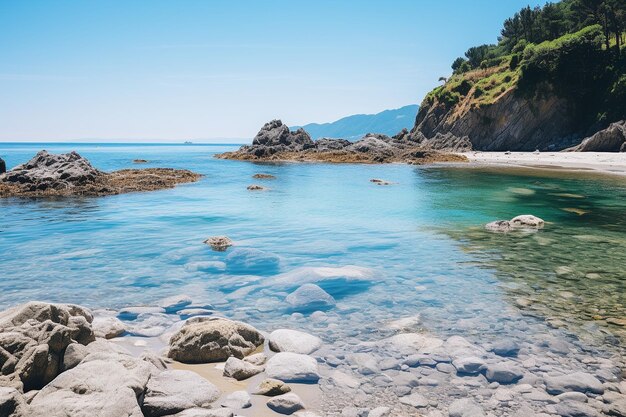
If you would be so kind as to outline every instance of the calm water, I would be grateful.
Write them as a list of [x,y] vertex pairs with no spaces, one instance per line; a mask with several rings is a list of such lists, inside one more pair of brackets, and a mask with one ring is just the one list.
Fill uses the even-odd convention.
[[[468,337],[494,338],[506,333],[523,337],[528,331],[562,335],[601,349],[618,349],[623,328],[605,320],[626,318],[626,179],[481,169],[425,168],[403,165],[259,164],[214,159],[212,155],[235,147],[186,145],[44,145],[51,152],[79,151],[101,170],[135,167],[133,158],[150,159],[148,166],[187,168],[205,175],[198,183],[183,185],[171,190],[106,197],[47,200],[0,199],[0,308],[33,299],[115,308],[151,303],[163,297],[183,293],[215,306],[220,312],[270,330],[293,318],[284,301],[285,296],[303,282],[316,282],[337,299],[337,306],[328,312],[324,336],[329,342],[353,335],[365,339],[385,332],[383,322],[419,314],[422,328],[438,334],[462,333]],[[491,235],[481,228],[485,222],[531,212],[549,222],[544,231],[532,234]],[[10,167],[28,160],[42,145],[0,144],[0,155]],[[230,236],[237,245],[224,253],[214,252],[201,242],[211,235]],[[261,182],[272,190],[252,193],[245,186]],[[397,183],[387,188],[370,183],[370,178],[381,178]],[[252,180],[254,173],[269,173],[278,177],[272,181]],[[320,325],[305,319],[299,325],[311,328]]]

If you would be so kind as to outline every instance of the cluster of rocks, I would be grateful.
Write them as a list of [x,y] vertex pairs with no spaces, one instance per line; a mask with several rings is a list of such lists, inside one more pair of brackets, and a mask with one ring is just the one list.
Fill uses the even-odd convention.
[[44,150],[39,152],[27,163],[17,166],[11,170],[0,174],[0,197],[23,196],[67,196],[74,195],[93,196],[110,195],[138,191],[148,191],[174,187],[177,184],[197,181],[201,176],[187,170],[182,170],[162,168],[142,169],[127,169],[107,173],[94,168],[87,159],[75,152],[56,155],[50,154]]
[[485,229],[494,232],[501,232],[505,233],[514,230],[535,230],[542,229],[545,223],[542,219],[532,215],[519,215],[510,220],[499,220],[485,224]]
[[300,128],[296,131],[292,131],[279,120],[272,120],[264,125],[254,139],[252,145],[246,145],[234,152],[226,152],[216,157],[226,159],[251,160],[289,160],[335,162],[358,163],[381,163],[396,162],[419,163],[448,162],[463,162],[468,161],[466,157],[443,151],[453,151],[468,150],[469,142],[464,139],[458,139],[449,147],[450,141],[439,138],[428,140],[411,135],[405,130],[392,137],[380,134],[369,134],[354,143],[343,139],[333,139],[325,138],[313,141],[306,131]]

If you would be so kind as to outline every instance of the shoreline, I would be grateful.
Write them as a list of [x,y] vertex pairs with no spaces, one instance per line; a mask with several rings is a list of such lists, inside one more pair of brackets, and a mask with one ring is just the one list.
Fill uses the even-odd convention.
[[594,152],[542,152],[538,154],[531,152],[488,152],[472,151],[458,154],[466,156],[469,160],[469,164],[465,165],[471,167],[483,166],[539,169],[557,171],[566,171],[607,174],[613,175],[626,176],[626,153]]

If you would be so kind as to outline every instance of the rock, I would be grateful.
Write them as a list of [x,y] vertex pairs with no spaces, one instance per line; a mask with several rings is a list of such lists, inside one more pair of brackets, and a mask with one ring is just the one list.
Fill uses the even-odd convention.
[[387,185],[391,185],[392,183],[388,181],[380,179],[376,179],[376,178],[374,179],[370,179],[370,182],[374,183],[378,185],[383,185],[383,186]]
[[42,150],[26,163],[18,166],[0,176],[0,197],[19,196],[69,196],[73,195],[88,196],[94,196],[118,194],[136,191],[146,191],[173,187],[180,183],[197,181],[201,176],[186,170],[178,170],[166,168],[138,169],[125,169],[109,173],[102,172],[93,167],[89,161],[75,152],[64,154],[54,155]]
[[8,387],[0,387],[0,416],[13,417],[18,417],[27,416],[28,405],[20,392],[14,388]]
[[606,129],[599,131],[590,137],[586,138],[578,145],[569,150],[580,152],[623,152],[626,142],[626,121],[621,121],[610,124]]
[[61,367],[59,368],[63,371],[70,369],[78,365],[87,355],[89,351],[86,346],[76,343],[74,343],[67,346],[64,353]]
[[345,387],[349,388],[354,389],[360,386],[361,382],[356,378],[341,371],[336,370],[329,376],[334,383],[334,384],[340,387]]
[[220,395],[220,391],[211,383],[194,372],[181,370],[166,370],[151,377],[147,384],[143,403],[142,410],[147,417],[158,417],[177,413],[186,409],[205,406],[217,400]]
[[231,251],[225,259],[228,272],[235,274],[261,274],[265,275],[274,273],[278,271],[280,267],[280,258],[276,255],[255,249],[243,248],[238,248]]
[[309,312],[317,310],[323,310],[331,308],[335,305],[335,299],[321,288],[317,285],[308,283],[301,286],[285,298],[285,300],[289,305],[293,311],[304,312]]
[[121,336],[127,331],[127,327],[122,321],[115,317],[111,316],[97,316],[93,318],[92,326],[93,330],[96,337],[100,337],[102,338],[109,339]]
[[60,374],[42,389],[32,400],[30,405],[32,417],[68,416],[77,417],[105,416],[110,417],[118,416],[143,417],[139,404],[139,397],[143,395],[155,369],[152,365],[124,353],[117,346],[110,346],[110,343],[96,341],[88,345],[89,354],[77,366]]
[[443,341],[440,339],[422,334],[416,333],[401,333],[380,341],[388,348],[397,351],[397,352],[409,354],[420,353],[425,354],[434,352],[443,345]]
[[604,392],[604,388],[601,382],[591,374],[579,372],[566,375],[549,377],[545,377],[546,391],[552,395],[556,395],[571,391],[597,394],[602,395]]
[[357,370],[360,374],[364,375],[368,375],[377,374],[380,370],[378,366],[378,358],[369,353],[362,352],[358,352],[347,356],[347,359],[351,366]]
[[248,356],[246,356],[243,360],[253,365],[260,366],[264,365],[267,360],[267,358],[264,353],[258,353]]
[[515,228],[537,228],[535,229],[543,228],[544,224],[544,220],[541,219],[532,215],[519,215],[510,220],[511,226]]
[[221,402],[222,407],[234,409],[242,409],[251,407],[251,398],[249,394],[245,391],[235,391],[227,396],[224,401]]
[[486,366],[485,376],[489,382],[497,382],[501,384],[509,384],[519,381],[524,375],[524,371],[513,362],[500,362],[502,363],[488,364]]
[[452,361],[452,365],[457,369],[457,373],[464,375],[474,375],[480,373],[484,368],[486,364],[484,360],[478,357],[474,356],[470,356],[466,357],[460,357]]
[[558,415],[562,417],[600,417],[601,414],[593,408],[586,404],[576,401],[566,401],[555,405],[555,410]]
[[174,417],[234,417],[234,414],[232,410],[228,408],[218,408],[214,409],[196,408],[191,408],[178,413],[171,416]]
[[506,220],[499,220],[497,221],[491,222],[485,225],[485,229],[494,232],[507,232],[511,231],[513,227],[512,226],[510,222]]
[[400,403],[408,405],[417,408],[424,408],[429,405],[429,401],[423,396],[417,393],[412,394],[407,396],[404,396],[399,399]]
[[210,246],[215,251],[225,251],[229,247],[233,245],[232,240],[226,236],[213,236],[204,241],[204,243]]
[[282,381],[275,379],[270,378],[266,378],[257,386],[253,394],[257,395],[274,396],[281,395],[290,392],[291,388]]
[[24,392],[34,389],[39,389],[51,381],[61,372],[64,353],[69,345],[75,343],[88,344],[95,339],[91,326],[93,316],[89,310],[74,305],[52,304],[37,302],[31,302],[13,308],[0,313],[0,360],[2,371],[3,385],[15,387]]
[[315,141],[315,146],[317,150],[321,152],[325,152],[336,151],[344,149],[353,143],[349,141],[344,139],[338,139],[322,138]]
[[225,364],[223,374],[224,376],[233,378],[237,380],[244,380],[263,372],[263,368],[252,364],[234,357],[229,357]]
[[6,165],[5,161],[1,158],[0,159],[0,174],[2,174],[6,172]]
[[267,363],[265,371],[268,377],[280,380],[286,382],[291,382],[314,383],[318,381],[320,377],[317,362],[312,358],[305,355],[288,352],[280,352],[270,358]]
[[519,352],[520,348],[518,344],[511,340],[505,339],[506,340],[501,340],[493,344],[491,351],[500,356],[507,357],[512,357],[517,356],[518,352]]
[[296,394],[292,393],[287,393],[273,398],[267,402],[267,406],[272,410],[278,413],[290,415],[297,411],[305,408],[302,401]]
[[160,356],[154,352],[145,350],[139,357],[141,360],[151,364],[159,370],[163,371],[167,369],[167,364],[166,359]]
[[122,320],[131,321],[138,319],[139,315],[152,314],[165,314],[165,309],[161,307],[153,306],[132,306],[121,309],[118,313],[118,318]]
[[276,352],[290,352],[302,354],[309,354],[318,349],[322,346],[322,342],[320,338],[297,330],[279,329],[272,332],[269,336],[269,345],[270,349]]
[[170,314],[176,313],[192,304],[192,298],[186,295],[176,295],[169,297],[165,298],[157,302],[157,306],[163,309],[165,313]]
[[273,175],[269,174],[257,173],[259,174],[254,174],[252,178],[257,179],[273,179],[277,178]]
[[448,412],[449,417],[485,417],[483,409],[477,404],[472,400],[467,398],[455,400],[449,407]]
[[309,135],[302,129],[292,132],[287,126],[283,124],[281,120],[272,120],[264,125],[253,140],[253,145],[274,146],[284,145],[285,146],[295,148],[299,146],[315,146]]
[[377,407],[369,411],[368,416],[369,417],[387,417],[391,414],[391,409],[388,407],[381,406],[383,407]]
[[247,185],[247,190],[252,191],[260,191],[267,190],[267,188],[263,186],[255,184],[253,184],[248,186]]
[[133,163],[140,164],[148,163],[150,161],[143,159],[135,159],[134,158]]
[[253,327],[243,323],[222,318],[206,317],[197,317],[188,320],[178,332],[174,334],[170,340],[170,347],[168,355],[172,359],[187,363],[201,363],[221,361],[225,361],[231,356],[240,359],[253,352],[256,348],[264,343],[264,337]]

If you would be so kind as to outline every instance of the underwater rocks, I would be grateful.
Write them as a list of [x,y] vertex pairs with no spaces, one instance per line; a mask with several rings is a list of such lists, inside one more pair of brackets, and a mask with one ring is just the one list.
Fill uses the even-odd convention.
[[269,345],[270,349],[276,352],[289,352],[303,354],[309,354],[320,348],[323,345],[321,339],[317,337],[301,331],[286,329],[279,329],[272,332],[269,336]]
[[168,356],[175,360],[186,363],[200,363],[224,361],[233,356],[240,359],[251,353],[264,343],[264,338],[258,330],[247,324],[222,318],[206,317],[196,317],[186,321],[182,328],[171,337]]
[[217,158],[243,160],[283,160],[329,162],[342,163],[377,163],[404,162],[417,164],[439,162],[468,162],[465,156],[447,153],[425,143],[423,144],[409,137],[401,136],[391,137],[379,134],[368,134],[356,142],[352,142],[342,139],[334,139],[324,138],[314,142],[303,129],[292,131],[279,120],[273,120],[263,126],[253,141],[252,145],[245,145],[238,150],[217,155]]
[[174,187],[177,184],[197,181],[201,176],[190,171],[162,168],[156,168],[137,170],[126,169],[107,173],[94,168],[87,159],[75,152],[56,155],[50,154],[44,150],[39,152],[28,162],[0,175],[0,197],[25,196],[41,197],[46,196],[70,196],[74,195],[89,196],[98,196],[118,194],[139,191],[148,191]]
[[506,220],[500,220],[489,223],[485,225],[485,229],[494,232],[508,232],[516,229],[535,230],[543,228],[545,223],[544,220],[532,215],[520,215],[508,221]]
[[308,283],[299,287],[285,298],[286,303],[289,305],[291,310],[299,312],[311,312],[317,310],[325,310],[333,307],[336,303],[334,298],[317,285]]

